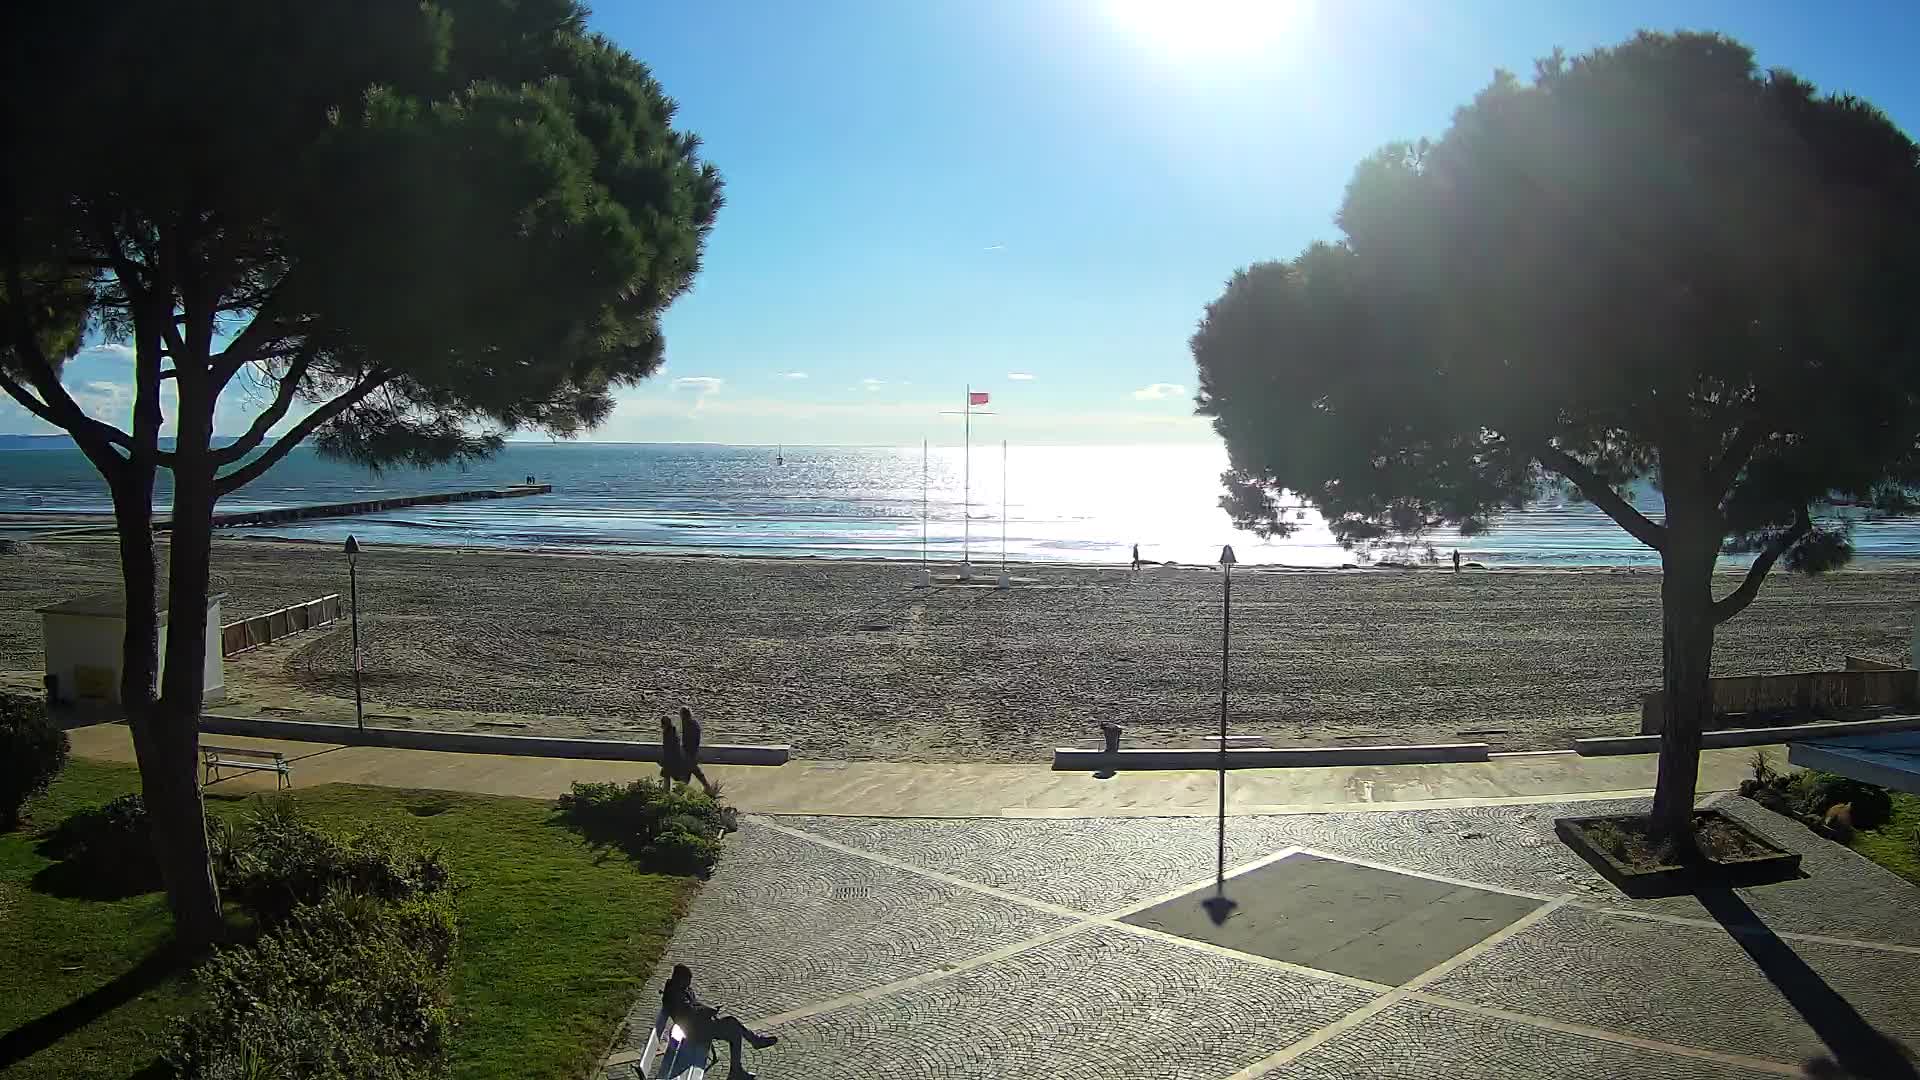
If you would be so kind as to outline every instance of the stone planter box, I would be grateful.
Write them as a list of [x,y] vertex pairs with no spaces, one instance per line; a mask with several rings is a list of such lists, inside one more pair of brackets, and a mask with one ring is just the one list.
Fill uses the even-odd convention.
[[1738,821],[1711,809],[1694,812],[1696,831],[1703,822],[1712,821],[1738,831],[1755,846],[1765,849],[1766,854],[1737,856],[1724,859],[1710,858],[1700,866],[1666,865],[1651,868],[1628,866],[1590,840],[1586,831],[1593,825],[1631,820],[1635,815],[1556,818],[1555,831],[1562,840],[1626,895],[1637,898],[1677,895],[1703,888],[1720,888],[1764,884],[1800,876],[1801,855],[1779,847]]

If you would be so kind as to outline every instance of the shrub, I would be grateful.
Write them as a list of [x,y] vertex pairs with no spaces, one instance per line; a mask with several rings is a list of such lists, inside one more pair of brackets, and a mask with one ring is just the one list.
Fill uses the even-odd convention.
[[431,1080],[447,1075],[450,983],[456,933],[450,892],[391,903],[335,890],[318,903],[296,906],[278,928],[251,946],[221,951],[198,972],[206,1006],[177,1026],[167,1060],[184,1080],[233,1080],[262,1075],[313,1080]]
[[27,800],[44,792],[66,763],[69,752],[69,738],[66,732],[54,724],[40,703],[12,696],[0,696],[0,831],[9,831],[18,825],[22,808]]
[[270,927],[287,919],[298,906],[318,903],[335,891],[382,901],[401,901],[437,895],[451,888],[451,874],[440,851],[411,848],[383,832],[371,831],[342,841],[300,819],[289,798],[259,801],[249,827],[214,853],[227,864],[226,893]]
[[1842,804],[1849,804],[1851,824],[1855,829],[1874,829],[1891,818],[1891,798],[1884,789],[1838,774],[1808,771],[1795,778],[1792,785],[1801,813],[1824,820],[1830,808]]
[[625,785],[610,783],[574,783],[571,792],[559,798],[557,808],[569,825],[593,843],[618,847],[650,872],[709,875],[718,858],[720,836],[737,827],[737,813],[711,796],[684,786],[676,788],[663,781],[640,779]]
[[136,894],[161,887],[160,868],[152,846],[150,821],[141,796],[135,792],[114,798],[102,806],[80,810],[68,816],[41,846],[42,853],[64,861],[68,880],[75,891],[106,896]]

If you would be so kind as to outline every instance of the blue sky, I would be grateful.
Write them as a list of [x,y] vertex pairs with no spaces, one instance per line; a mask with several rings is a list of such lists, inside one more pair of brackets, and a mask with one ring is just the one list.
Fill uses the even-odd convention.
[[[955,440],[958,422],[938,417],[969,385],[991,392],[998,415],[977,434],[1023,442],[1113,443],[1211,438],[1191,412],[1192,368],[1184,343],[1201,311],[1234,269],[1333,235],[1331,219],[1353,164],[1384,141],[1435,134],[1498,66],[1523,71],[1558,44],[1573,52],[1619,41],[1638,28],[1722,30],[1756,47],[1762,65],[1789,67],[1826,89],[1851,91],[1878,104],[1911,132],[1920,126],[1920,83],[1910,76],[1920,25],[1912,3],[1792,3],[1282,0],[734,0],[710,3],[602,1],[592,23],[650,65],[726,177],[728,195],[695,290],[669,313],[667,373],[624,397],[597,439],[650,441],[901,443]],[[78,357],[68,381],[110,409],[127,364],[109,352]],[[0,411],[0,430],[32,430],[16,409]],[[248,410],[236,399],[222,404],[222,431]]]

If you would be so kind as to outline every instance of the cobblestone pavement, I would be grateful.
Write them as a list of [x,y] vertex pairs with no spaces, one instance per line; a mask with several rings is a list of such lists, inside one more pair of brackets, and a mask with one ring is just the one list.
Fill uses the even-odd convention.
[[[644,1045],[666,969],[691,964],[701,996],[783,1041],[748,1061],[764,1080],[881,1077],[909,1080],[1017,1076],[1279,1080],[1527,1077],[1604,1080],[1625,1076],[1701,1080],[1800,1075],[1802,1062],[1882,1037],[1920,1045],[1920,891],[1854,854],[1739,798],[1718,805],[1803,856],[1804,879],[1712,895],[1636,901],[1621,896],[1552,835],[1554,817],[1645,809],[1635,801],[1231,818],[1228,866],[1268,865],[1303,851],[1512,895],[1525,915],[1404,982],[1390,986],[1312,968],[1304,957],[1251,955],[1122,920],[1210,882],[1214,852],[1210,823],[1188,819],[940,820],[750,817],[684,921],[649,989],[632,1011],[623,1049]],[[630,1080],[632,1065],[611,1067],[612,1080]]]

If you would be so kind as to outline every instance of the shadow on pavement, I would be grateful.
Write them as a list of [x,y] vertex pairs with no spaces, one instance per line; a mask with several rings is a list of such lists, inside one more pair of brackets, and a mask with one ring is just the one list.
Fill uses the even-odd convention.
[[1701,889],[1694,896],[1743,949],[1828,1048],[1832,1056],[1807,1062],[1805,1076],[1817,1078],[1861,1078],[1865,1080],[1920,1080],[1911,1050],[1876,1029],[1758,917],[1742,898],[1730,889]]

